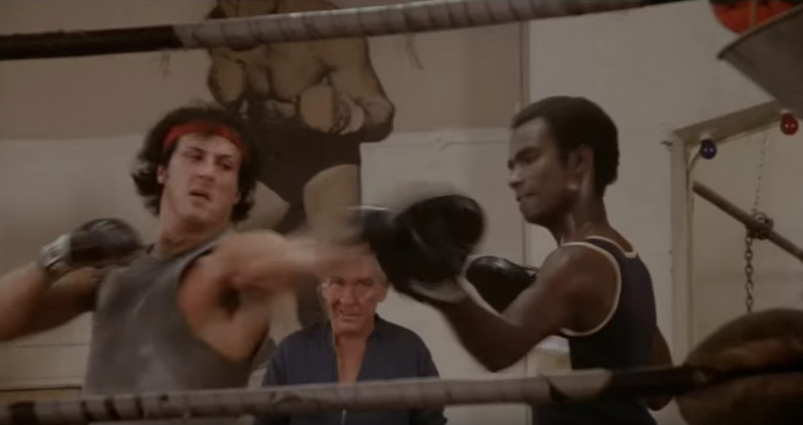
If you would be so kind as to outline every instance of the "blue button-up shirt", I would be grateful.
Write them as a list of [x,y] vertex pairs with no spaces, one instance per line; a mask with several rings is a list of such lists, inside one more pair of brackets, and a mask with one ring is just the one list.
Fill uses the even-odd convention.
[[[337,361],[334,345],[334,340],[330,322],[323,322],[289,335],[279,345],[273,355],[263,380],[263,386],[294,385],[317,383],[338,383]],[[410,330],[383,320],[377,316],[374,330],[368,339],[357,381],[370,381],[439,376],[437,369],[426,346],[420,337]],[[442,408],[428,409],[376,411],[345,411],[327,412],[316,415],[285,417],[270,416],[256,419],[255,425],[302,425],[321,424],[344,425],[442,425],[447,422]]]

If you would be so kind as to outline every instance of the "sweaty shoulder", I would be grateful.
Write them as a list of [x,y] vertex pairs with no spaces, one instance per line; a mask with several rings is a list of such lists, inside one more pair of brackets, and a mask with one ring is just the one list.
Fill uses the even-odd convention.
[[539,281],[544,273],[552,273],[568,274],[580,276],[588,275],[593,276],[600,272],[608,271],[612,271],[612,265],[608,256],[611,255],[604,250],[592,244],[585,242],[574,242],[565,244],[550,254],[545,260],[539,272]]
[[567,318],[569,326],[563,328],[574,332],[584,332],[589,329],[596,329],[600,323],[604,323],[611,314],[618,298],[619,284],[619,270],[615,259],[608,251],[586,242],[566,243],[548,257],[539,273],[538,282],[553,283],[554,290],[564,295],[570,302],[577,314]]
[[597,295],[606,286],[599,283],[616,282],[617,271],[614,265],[615,259],[606,251],[594,245],[584,242],[576,242],[563,245],[548,256],[539,270],[538,284],[548,284],[553,283],[561,288],[555,290],[575,296]]

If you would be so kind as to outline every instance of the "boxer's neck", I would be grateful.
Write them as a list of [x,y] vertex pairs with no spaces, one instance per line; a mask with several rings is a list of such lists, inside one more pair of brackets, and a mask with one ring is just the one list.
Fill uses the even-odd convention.
[[605,235],[611,228],[604,203],[601,198],[592,198],[590,199],[578,201],[567,213],[552,226],[548,226],[548,229],[559,245],[569,242],[581,240],[593,235]]
[[153,255],[159,258],[168,258],[197,248],[223,232],[229,227],[229,223],[224,222],[217,226],[199,225],[181,219],[171,214],[165,214],[160,216],[156,242],[154,246]]

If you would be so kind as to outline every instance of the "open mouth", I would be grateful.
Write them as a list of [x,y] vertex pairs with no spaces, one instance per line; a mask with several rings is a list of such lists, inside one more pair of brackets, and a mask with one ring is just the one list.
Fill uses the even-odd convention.
[[195,190],[190,192],[190,197],[198,199],[202,199],[206,201],[209,201],[211,197],[210,196],[207,192]]

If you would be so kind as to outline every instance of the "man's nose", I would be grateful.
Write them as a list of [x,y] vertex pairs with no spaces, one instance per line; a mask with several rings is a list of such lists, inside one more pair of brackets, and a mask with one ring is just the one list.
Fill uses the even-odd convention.
[[510,170],[508,180],[508,184],[511,189],[515,190],[520,187],[523,181],[521,175],[520,171],[517,166]]
[[196,169],[198,175],[205,177],[211,178],[215,176],[216,170],[216,166],[213,160],[209,159],[205,159],[199,163]]
[[357,297],[355,289],[353,286],[345,286],[341,298],[341,302],[349,304],[353,304],[357,302]]

